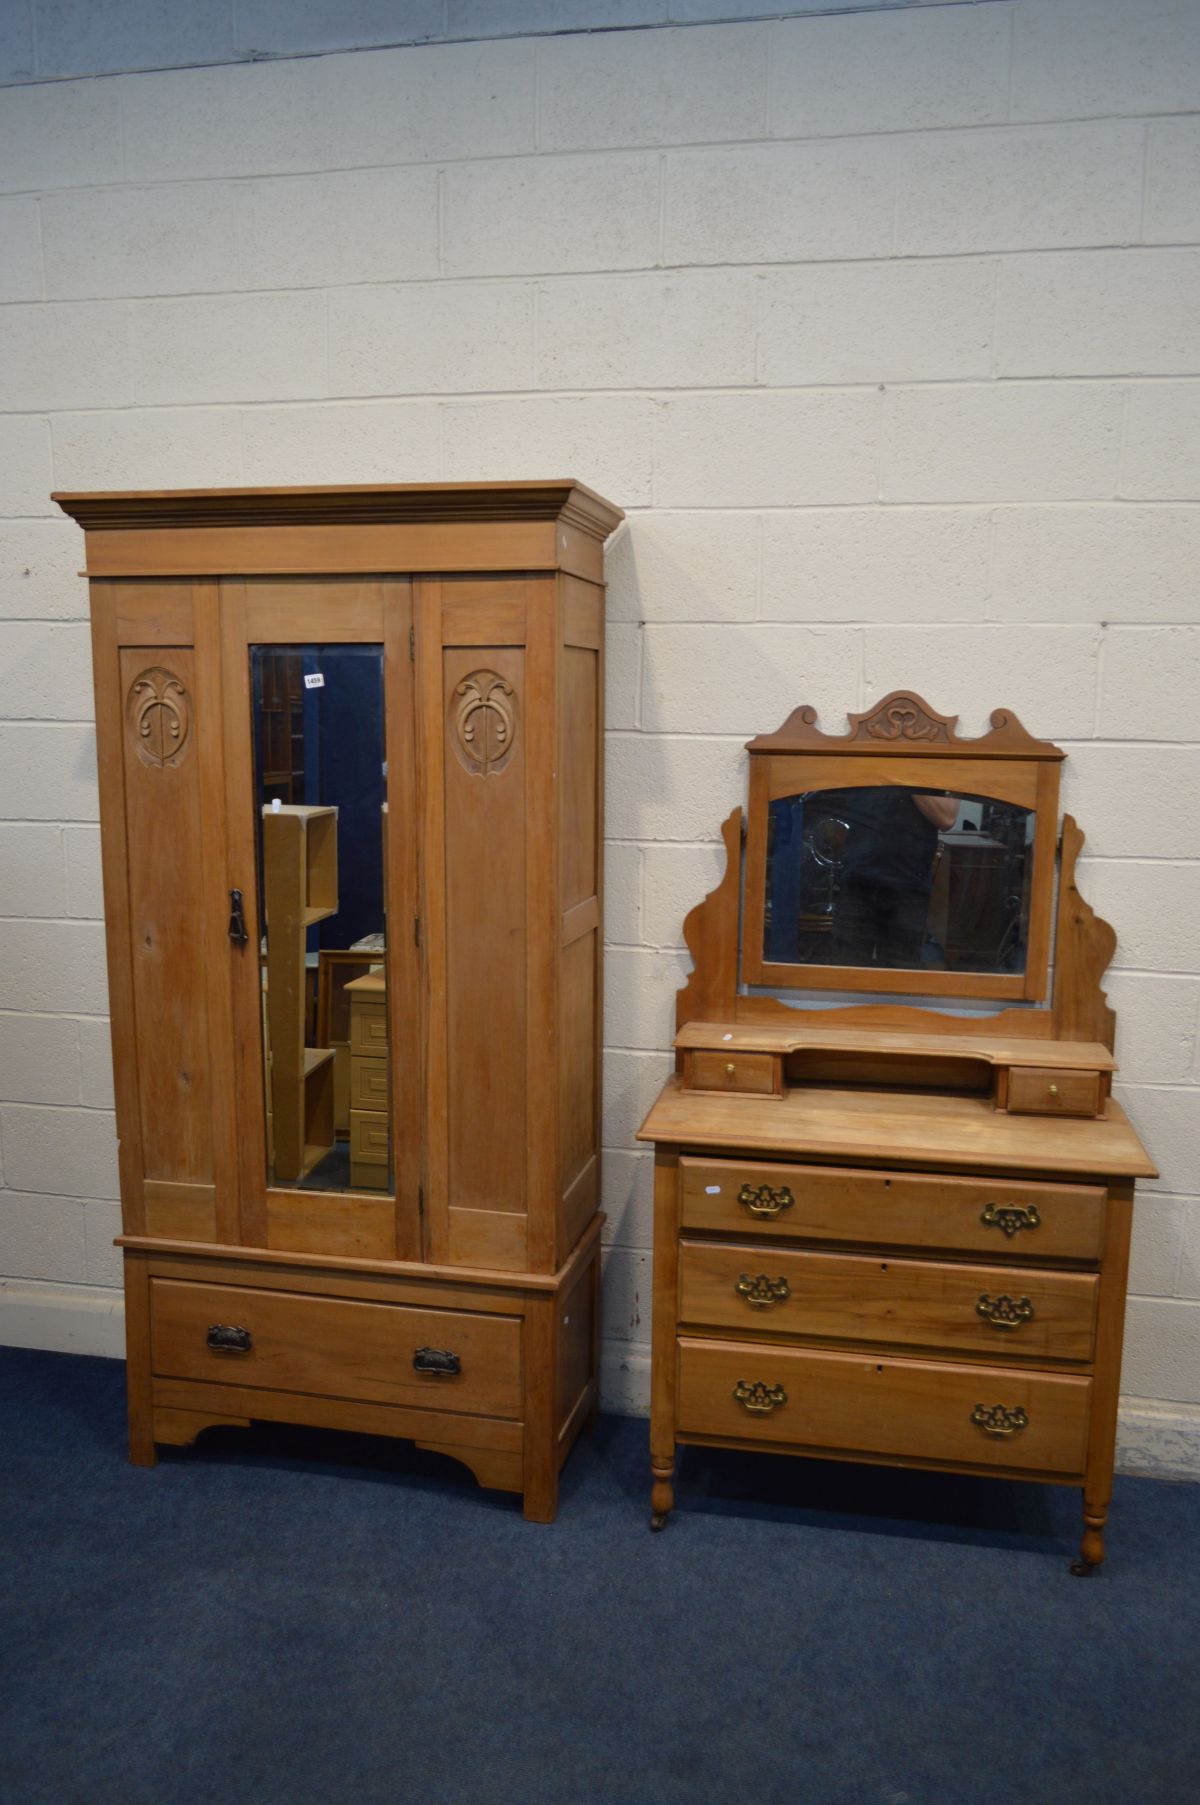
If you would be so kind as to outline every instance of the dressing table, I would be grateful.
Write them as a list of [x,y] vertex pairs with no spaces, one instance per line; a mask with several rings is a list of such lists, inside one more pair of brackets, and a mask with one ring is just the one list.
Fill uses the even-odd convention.
[[683,926],[694,968],[677,999],[676,1068],[638,1134],[655,1148],[651,1525],[662,1529],[673,1506],[676,1448],[691,1443],[1080,1485],[1085,1531],[1073,1572],[1087,1576],[1100,1564],[1111,1492],[1134,1180],[1156,1171],[1111,1090],[1115,1018],[1100,987],[1116,938],[1080,895],[1074,875],[1084,836],[1070,816],[1057,817],[1061,752],[1001,710],[974,740],[914,694],[895,692],[836,735],[822,732],[810,707],[750,742],[749,805],[724,821],[725,876]]

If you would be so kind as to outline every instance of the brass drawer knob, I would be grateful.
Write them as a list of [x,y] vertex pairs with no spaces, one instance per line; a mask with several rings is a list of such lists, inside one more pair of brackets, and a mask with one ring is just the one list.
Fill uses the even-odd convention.
[[785,1186],[775,1189],[766,1184],[755,1187],[747,1183],[742,1186],[736,1200],[754,1216],[771,1217],[793,1207],[795,1199],[789,1187]]
[[1036,1206],[1002,1206],[990,1201],[983,1209],[980,1218],[982,1225],[1000,1227],[1006,1238],[1011,1238],[1023,1229],[1034,1230],[1040,1226],[1041,1218]]
[[994,1437],[1010,1437],[1027,1427],[1029,1419],[1025,1410],[1021,1407],[1011,1409],[999,1404],[989,1407],[977,1403],[971,1414],[970,1422]]
[[774,1409],[787,1404],[787,1395],[782,1385],[767,1386],[763,1381],[748,1383],[739,1379],[731,1396],[749,1413],[770,1414]]
[[736,1075],[736,1065],[732,1062],[726,1062],[724,1069],[726,1075],[732,1077]]
[[753,1279],[746,1273],[742,1273],[735,1284],[735,1291],[749,1306],[759,1309],[769,1308],[788,1299],[791,1294],[790,1284],[784,1276],[773,1280],[764,1272]]
[[1035,1312],[1030,1299],[1026,1297],[1017,1300],[1005,1293],[993,1299],[986,1292],[980,1296],[976,1306],[976,1313],[998,1330],[1014,1330],[1033,1319]]
[[1048,1088],[1049,1094],[1051,1098],[1057,1098],[1059,1094],[1059,1086],[1055,1083],[1050,1083]]
[[237,1354],[248,1353],[252,1347],[252,1334],[246,1327],[226,1325],[213,1325],[207,1330],[206,1345],[212,1351],[224,1354]]

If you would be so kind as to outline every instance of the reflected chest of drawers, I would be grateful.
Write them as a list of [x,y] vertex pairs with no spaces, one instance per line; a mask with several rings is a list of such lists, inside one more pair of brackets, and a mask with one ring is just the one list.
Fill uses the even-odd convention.
[[371,972],[346,984],[345,989],[350,1002],[350,1095],[349,1112],[351,1183],[358,1188],[386,1188],[388,1181],[388,1135],[387,1102],[389,1083],[389,1068],[386,1023],[386,981],[382,972]]

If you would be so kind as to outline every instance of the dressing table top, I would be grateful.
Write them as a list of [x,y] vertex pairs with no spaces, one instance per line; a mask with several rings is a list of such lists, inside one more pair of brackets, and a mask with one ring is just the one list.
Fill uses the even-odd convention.
[[781,1097],[697,1092],[670,1078],[637,1135],[641,1141],[869,1166],[888,1165],[970,1172],[1093,1175],[1125,1179],[1153,1177],[1157,1171],[1120,1106],[1110,1099],[1103,1118],[1075,1119],[1007,1114],[985,1096],[798,1084]]

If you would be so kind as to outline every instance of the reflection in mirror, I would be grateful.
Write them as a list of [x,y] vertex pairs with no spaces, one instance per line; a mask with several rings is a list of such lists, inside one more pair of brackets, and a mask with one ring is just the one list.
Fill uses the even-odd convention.
[[993,798],[935,793],[897,785],[868,785],[780,797],[769,805],[764,960],[775,963],[941,970],[954,972],[1021,973],[1025,970],[1035,813]]
[[258,834],[268,1183],[312,1189],[385,1191],[391,1188],[390,1100],[385,937],[385,843],[387,818],[382,649],[380,645],[252,646],[251,667]]

